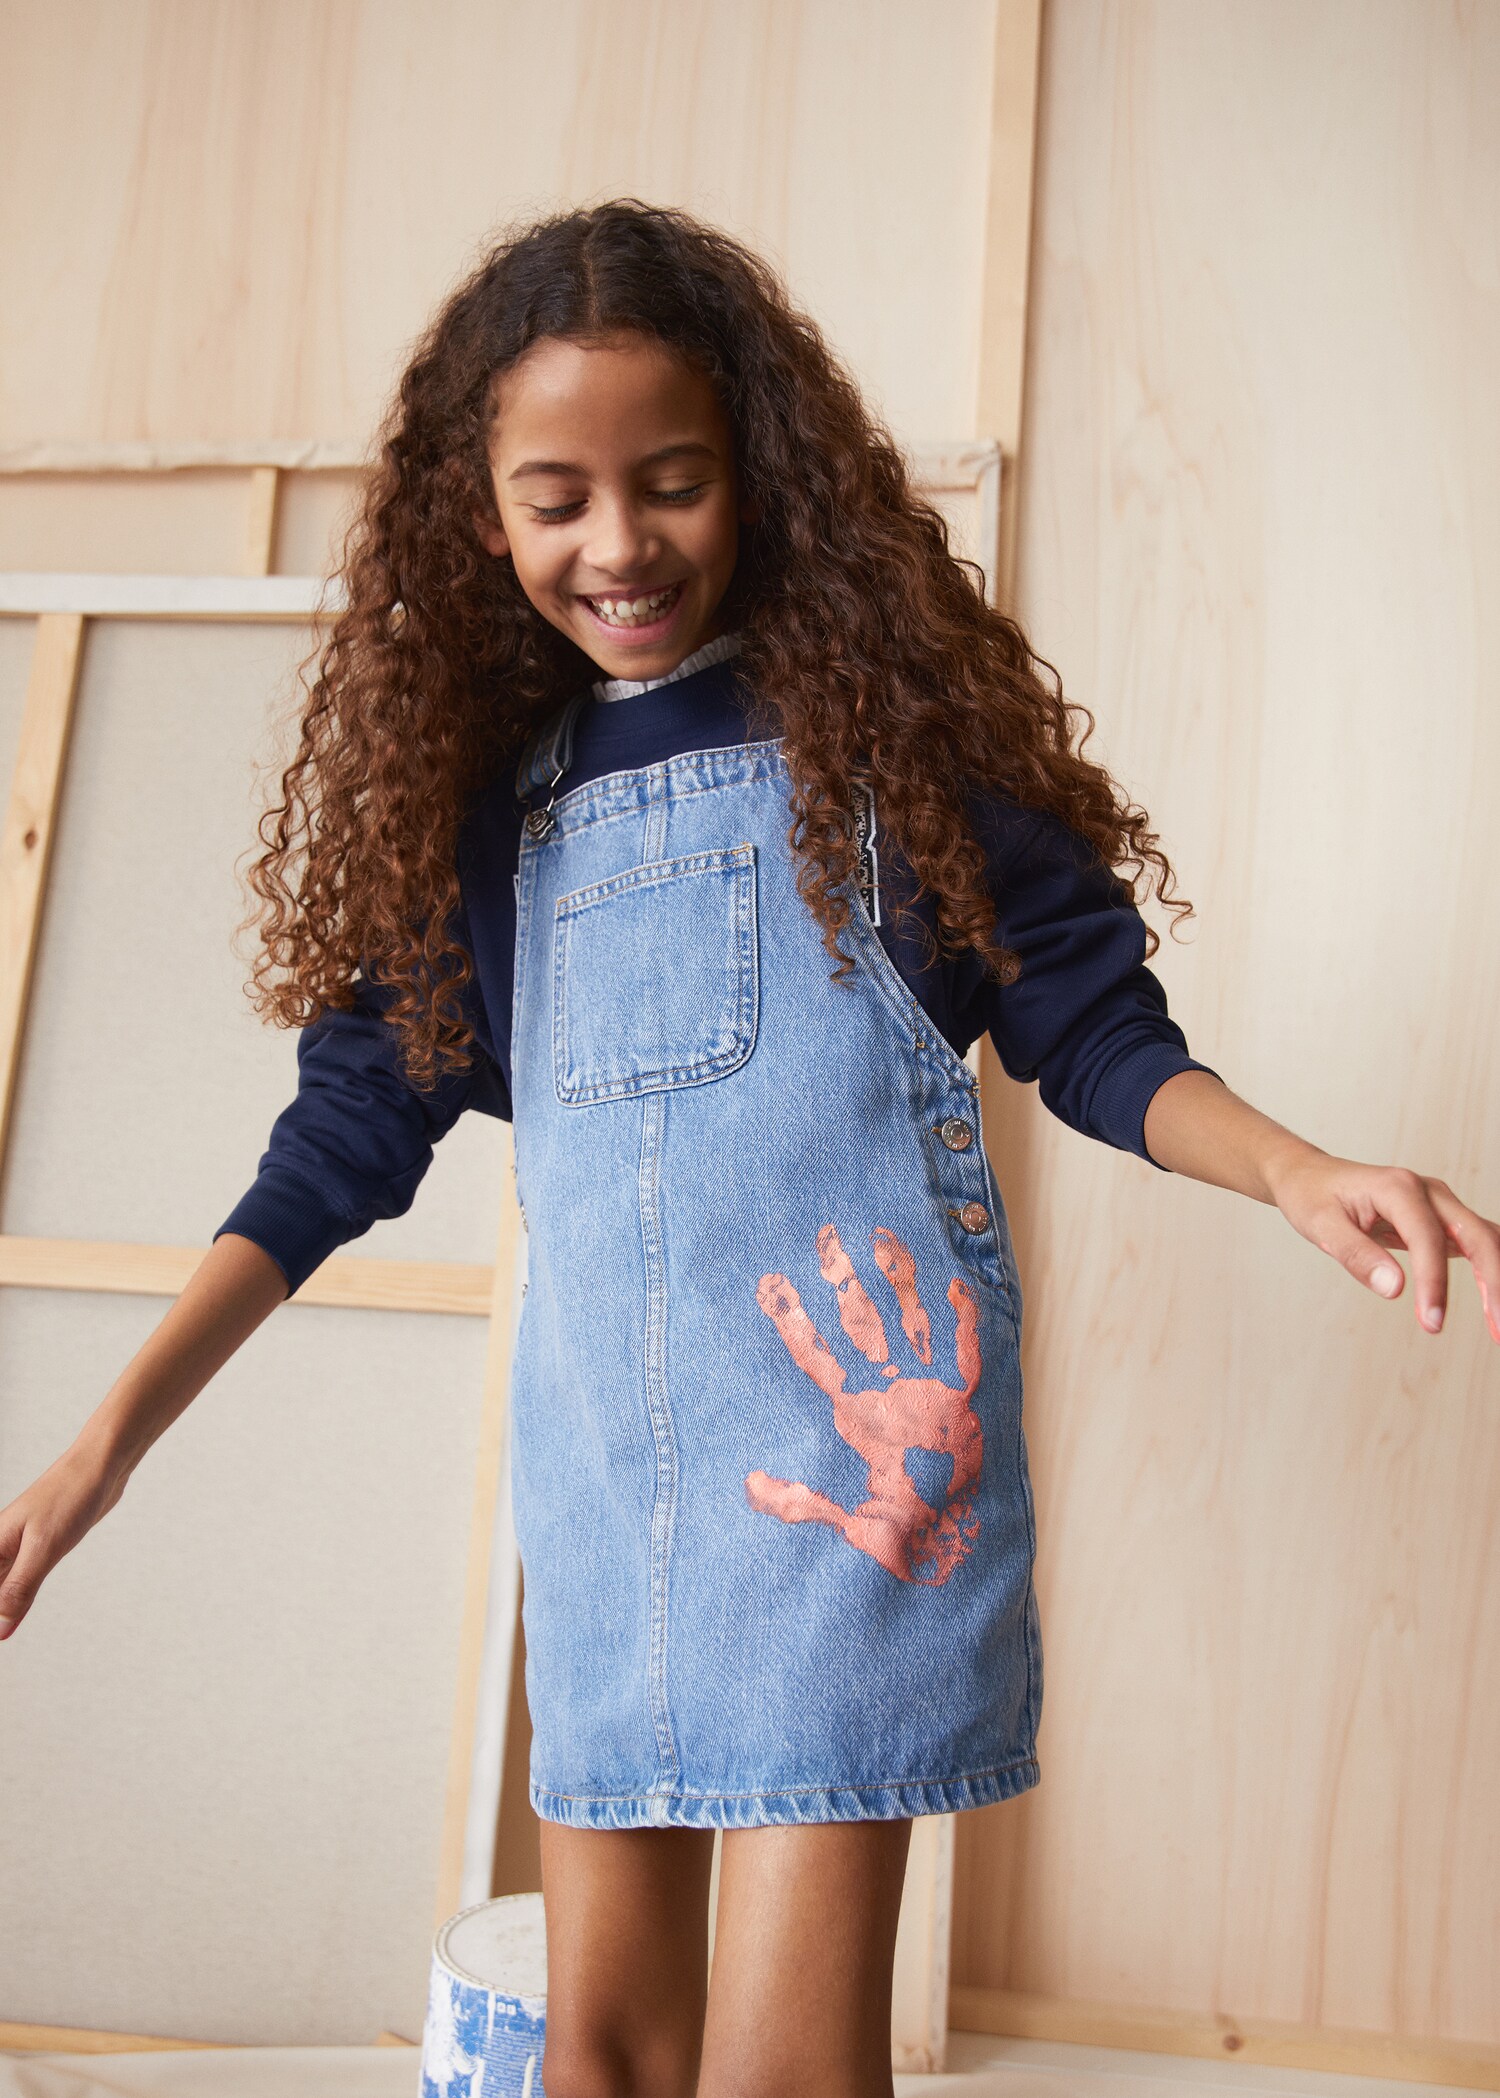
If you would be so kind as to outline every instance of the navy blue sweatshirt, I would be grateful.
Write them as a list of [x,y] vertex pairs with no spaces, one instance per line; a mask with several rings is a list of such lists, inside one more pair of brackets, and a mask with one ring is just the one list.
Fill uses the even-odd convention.
[[[1072,1128],[1148,1159],[1142,1128],[1148,1102],[1163,1080],[1184,1069],[1209,1069],[1191,1058],[1158,979],[1144,963],[1146,928],[1124,885],[1058,819],[997,797],[975,807],[1003,944],[1020,955],[1021,973],[1012,985],[1000,986],[972,953],[929,959],[919,933],[897,921],[893,905],[905,902],[929,931],[935,922],[930,898],[915,898],[911,872],[875,815],[877,933],[916,999],[960,1056],[987,1031],[1010,1077],[1039,1083],[1042,1102]],[[392,994],[360,976],[353,1009],[326,1011],[298,1036],[298,1093],[275,1121],[256,1179],[213,1236],[232,1231],[259,1244],[283,1269],[292,1295],[336,1247],[409,1208],[439,1140],[466,1108],[509,1120],[516,869],[523,810],[509,768],[478,800],[461,830],[457,858],[461,900],[451,931],[476,962],[462,1007],[475,1035],[471,1068],[421,1093],[404,1078],[395,1051],[396,1031],[382,1016]],[[668,679],[625,697],[591,698],[580,713],[562,793],[612,771],[641,768],[687,751],[737,744],[769,732],[753,715],[752,694],[730,659],[695,668],[696,655]]]

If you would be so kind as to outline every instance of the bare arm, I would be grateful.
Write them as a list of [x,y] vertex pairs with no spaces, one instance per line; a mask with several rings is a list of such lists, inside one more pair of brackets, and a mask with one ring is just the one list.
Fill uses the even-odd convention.
[[43,1578],[121,1497],[132,1470],[152,1445],[287,1294],[287,1279],[271,1256],[249,1239],[227,1232],[215,1240],[178,1298],[81,1428],[72,1445],[40,1477],[0,1513],[0,1640],[8,1636],[30,1607]]
[[1385,1248],[1407,1249],[1411,1257],[1417,1317],[1428,1332],[1440,1331],[1447,1300],[1447,1262],[1456,1254],[1472,1263],[1491,1336],[1500,1343],[1500,1228],[1462,1203],[1442,1181],[1401,1167],[1372,1166],[1330,1155],[1261,1113],[1208,1072],[1182,1071],[1163,1082],[1148,1104],[1144,1125],[1145,1146],[1153,1160],[1170,1170],[1276,1205],[1297,1230],[1380,1296],[1399,1297],[1405,1278]]

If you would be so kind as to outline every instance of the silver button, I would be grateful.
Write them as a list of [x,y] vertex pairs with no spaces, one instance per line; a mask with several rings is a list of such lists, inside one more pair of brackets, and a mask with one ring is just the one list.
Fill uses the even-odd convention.
[[966,1232],[975,1235],[982,1233],[990,1226],[990,1216],[988,1210],[980,1203],[970,1201],[957,1210],[951,1211]]
[[973,1132],[969,1124],[957,1117],[951,1117],[944,1120],[939,1127],[938,1133],[945,1146],[954,1151],[966,1151],[973,1139]]

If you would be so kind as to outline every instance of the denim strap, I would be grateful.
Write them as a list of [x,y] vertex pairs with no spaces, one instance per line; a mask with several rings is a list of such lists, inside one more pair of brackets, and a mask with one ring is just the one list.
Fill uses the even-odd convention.
[[578,715],[591,696],[586,686],[566,702],[562,709],[534,736],[523,754],[516,776],[516,797],[523,801],[538,788],[553,786],[571,764],[574,730]]

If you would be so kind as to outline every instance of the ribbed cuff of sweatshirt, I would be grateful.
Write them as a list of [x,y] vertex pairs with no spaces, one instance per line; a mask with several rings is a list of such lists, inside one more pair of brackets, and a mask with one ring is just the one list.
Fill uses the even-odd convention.
[[290,1298],[329,1255],[363,1228],[357,1221],[329,1207],[316,1188],[282,1168],[266,1167],[213,1234],[214,1239],[228,1231],[245,1237],[260,1246],[276,1262],[288,1279]]
[[1170,1170],[1151,1157],[1144,1140],[1144,1119],[1151,1099],[1164,1081],[1184,1070],[1202,1070],[1218,1078],[1220,1074],[1167,1041],[1144,1043],[1109,1067],[1099,1078],[1089,1109],[1089,1121],[1105,1141],[1134,1152],[1161,1171]]

